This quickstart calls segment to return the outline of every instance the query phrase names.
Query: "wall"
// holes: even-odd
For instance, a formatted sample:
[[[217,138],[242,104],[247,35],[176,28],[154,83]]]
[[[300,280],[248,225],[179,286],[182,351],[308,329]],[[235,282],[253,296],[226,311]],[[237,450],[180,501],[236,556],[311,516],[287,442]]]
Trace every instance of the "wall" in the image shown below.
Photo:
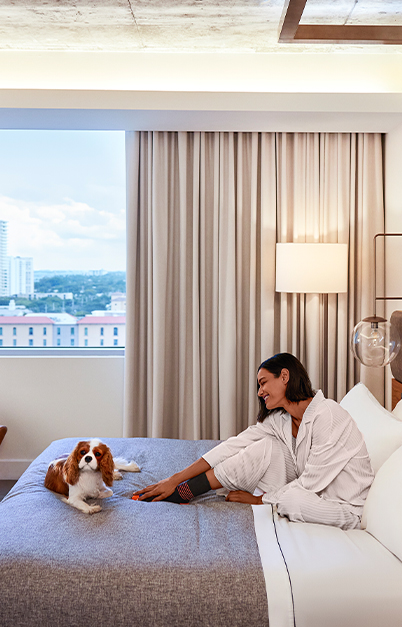
[[[7,479],[18,478],[34,458],[55,439],[67,437],[122,437],[124,389],[124,356],[80,357],[28,357],[0,357],[0,423],[8,426],[8,432],[0,448],[0,478]]]
[[[268,131],[386,132],[402,122],[402,54],[390,52],[391,47],[384,46],[385,52],[379,55],[375,45],[368,54],[361,54],[358,46],[353,53],[266,53],[180,53],[70,52],[0,51],[0,128],[38,128],[147,130]]]

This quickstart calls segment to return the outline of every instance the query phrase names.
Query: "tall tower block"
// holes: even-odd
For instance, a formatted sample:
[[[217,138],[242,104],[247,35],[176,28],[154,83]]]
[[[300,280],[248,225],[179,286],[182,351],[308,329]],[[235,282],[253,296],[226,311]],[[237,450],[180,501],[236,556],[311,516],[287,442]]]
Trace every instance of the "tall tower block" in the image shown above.
[[[8,224],[7,221],[0,220],[0,296],[8,296],[8,264],[7,253],[8,237],[7,228]]]

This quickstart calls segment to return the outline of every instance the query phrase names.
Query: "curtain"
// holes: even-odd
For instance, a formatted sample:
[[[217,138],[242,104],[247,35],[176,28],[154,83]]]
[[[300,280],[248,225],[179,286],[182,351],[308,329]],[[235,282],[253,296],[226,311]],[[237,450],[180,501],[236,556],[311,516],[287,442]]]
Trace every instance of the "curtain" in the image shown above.
[[[382,138],[377,134],[306,134],[170,132],[128,132],[126,136],[127,185],[127,310],[124,436],[225,439],[255,422],[257,410],[256,373],[259,363],[277,352],[292,352],[304,363],[316,388],[338,401],[358,380],[363,380],[378,397],[383,393],[383,373],[361,372],[348,347],[353,326],[363,317],[372,313],[373,285],[372,241],[375,233],[383,230]],[[349,244],[349,294],[331,295],[291,295],[275,293],[275,242],[341,242]]]

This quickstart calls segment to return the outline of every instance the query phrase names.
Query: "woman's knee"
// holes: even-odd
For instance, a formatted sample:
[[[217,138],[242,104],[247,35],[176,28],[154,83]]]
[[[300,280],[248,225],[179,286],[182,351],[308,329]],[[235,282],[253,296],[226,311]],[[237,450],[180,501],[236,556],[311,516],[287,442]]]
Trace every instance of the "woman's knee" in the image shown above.
[[[277,503],[277,511],[281,516],[285,516],[294,521],[296,520],[303,521],[304,519],[305,507],[307,500],[311,500],[308,492],[299,486],[292,486],[282,494]]]

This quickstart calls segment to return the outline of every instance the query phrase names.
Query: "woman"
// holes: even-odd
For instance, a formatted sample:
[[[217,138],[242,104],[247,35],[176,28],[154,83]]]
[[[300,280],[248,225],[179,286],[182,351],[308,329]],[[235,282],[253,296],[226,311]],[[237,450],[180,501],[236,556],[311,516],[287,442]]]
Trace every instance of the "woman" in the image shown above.
[[[325,399],[321,391],[314,393],[308,374],[300,362],[291,354],[281,353],[263,362],[258,370],[257,385],[260,408],[257,423],[236,436],[218,445],[194,463],[179,473],[135,493],[142,500],[166,500],[183,503],[211,489],[226,488],[228,501],[255,504],[267,503],[276,505],[278,513],[294,521],[328,524],[347,529],[359,527],[364,502],[374,476],[363,437],[350,415],[334,401]]]

